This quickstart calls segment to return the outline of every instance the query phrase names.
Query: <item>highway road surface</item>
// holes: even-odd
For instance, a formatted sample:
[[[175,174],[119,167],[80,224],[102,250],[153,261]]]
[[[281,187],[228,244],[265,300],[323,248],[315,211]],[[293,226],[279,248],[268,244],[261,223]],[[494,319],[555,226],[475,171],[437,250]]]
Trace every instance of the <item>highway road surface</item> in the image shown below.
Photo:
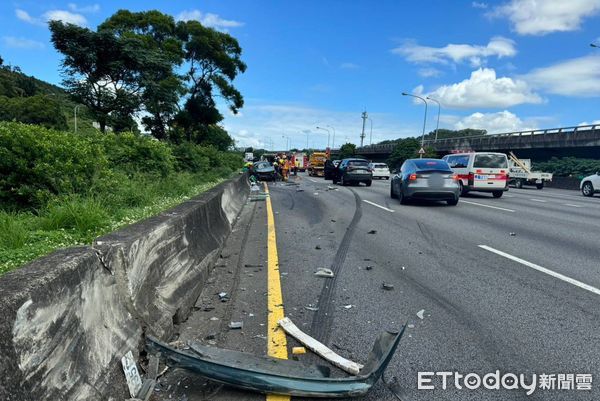
[[[345,357],[364,363],[376,337],[382,330],[408,324],[405,335],[385,375],[387,385],[380,381],[364,399],[371,400],[599,400],[600,393],[600,197],[585,198],[577,192],[553,189],[511,189],[499,200],[485,194],[466,195],[455,207],[436,202],[401,205],[389,196],[389,181],[374,181],[372,186],[344,187],[301,174],[290,183],[269,183],[270,202],[248,202],[191,318],[180,325],[180,338],[266,355],[273,328],[267,311],[278,307],[302,329]],[[156,393],[163,399],[212,400],[264,400],[265,396],[249,394],[208,383],[175,370],[164,375]],[[465,382],[454,374],[476,373],[480,378],[498,372],[502,387],[520,387],[515,389],[466,388]],[[282,300],[279,305],[269,305],[274,278],[268,273],[275,246]],[[287,336],[287,356],[314,363],[324,362],[312,354],[293,356],[290,351],[297,343]],[[319,278],[313,274],[320,266],[334,270],[335,278]],[[523,375],[526,386],[513,383],[507,374]],[[243,330],[227,329],[229,321],[244,321]],[[219,302],[218,292],[228,292],[227,302]],[[449,372],[445,390],[439,372]],[[276,241],[267,234],[271,224],[276,234]],[[394,285],[392,290],[383,290],[382,283]],[[471,388],[478,383],[472,374]]]

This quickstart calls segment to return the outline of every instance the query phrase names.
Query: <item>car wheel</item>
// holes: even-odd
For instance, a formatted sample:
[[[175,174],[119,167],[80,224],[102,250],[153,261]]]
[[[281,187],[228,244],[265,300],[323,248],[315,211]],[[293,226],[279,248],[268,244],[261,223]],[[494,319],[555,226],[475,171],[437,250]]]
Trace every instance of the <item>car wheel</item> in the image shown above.
[[[456,206],[458,203],[459,199],[457,196],[455,199],[447,200],[447,204],[450,206]]]
[[[493,191],[492,194],[494,198],[498,198],[502,197],[503,193],[503,191]]]
[[[393,199],[397,199],[398,197],[395,192],[394,189],[393,180],[390,186],[390,197]]]
[[[593,186],[591,182],[585,182],[582,187],[582,193],[584,196],[591,197],[594,195],[594,190]]]
[[[337,179],[334,177],[332,178],[332,182],[334,185],[338,183]]]
[[[544,188],[544,184],[543,182],[541,183],[536,184],[536,188],[539,190],[540,190]]]
[[[515,182],[515,186],[517,189],[521,189],[523,187],[523,183],[522,179],[517,179]]]
[[[340,178],[340,185],[345,186],[347,185],[346,179],[345,181],[343,174]]]
[[[372,185],[372,181],[367,181],[365,182],[367,187],[370,187]]]
[[[463,196],[467,194],[468,192],[468,190],[464,188],[464,186],[462,182],[462,180],[459,181],[460,192],[460,196]]]
[[[405,205],[409,202],[408,201],[407,197],[403,194],[402,188],[400,188],[399,191],[398,195],[399,203],[403,205]]]

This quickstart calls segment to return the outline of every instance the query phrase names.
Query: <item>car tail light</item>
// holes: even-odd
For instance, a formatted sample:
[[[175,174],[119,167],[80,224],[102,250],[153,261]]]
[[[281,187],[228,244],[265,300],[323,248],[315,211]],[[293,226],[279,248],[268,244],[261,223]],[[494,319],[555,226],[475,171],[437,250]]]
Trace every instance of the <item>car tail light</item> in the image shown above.
[[[477,169],[476,172],[477,173],[481,173],[484,172],[480,169]]]
[[[459,176],[457,174],[453,174],[452,176],[452,180],[455,181],[459,181]]]
[[[409,177],[409,181],[415,181],[417,178],[417,174],[411,174]]]

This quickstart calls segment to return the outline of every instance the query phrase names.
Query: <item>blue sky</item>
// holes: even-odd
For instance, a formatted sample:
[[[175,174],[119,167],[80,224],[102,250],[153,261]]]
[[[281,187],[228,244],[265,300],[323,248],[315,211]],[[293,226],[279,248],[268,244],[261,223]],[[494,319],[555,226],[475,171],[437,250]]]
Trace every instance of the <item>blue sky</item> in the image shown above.
[[[312,1],[125,1],[100,0],[88,2],[16,0],[3,0],[0,5],[0,54],[7,63],[20,66],[24,72],[54,83],[60,83],[60,56],[51,46],[45,20],[59,19],[94,28],[118,9],[142,10],[157,9],[181,19],[198,19],[206,25],[228,32],[240,40],[248,70],[235,81],[247,103],[238,116],[231,116],[223,106],[224,123],[239,145],[284,148],[288,136],[293,147],[327,145],[327,132],[315,126],[325,127],[336,134],[336,146],[347,141],[358,143],[362,122],[360,115],[365,108],[372,119],[367,124],[367,144],[373,127],[373,141],[421,134],[424,105],[400,94],[404,91],[434,98],[442,103],[440,128],[484,128],[491,132],[573,125],[600,122],[600,49],[590,48],[589,42],[600,42],[600,0],[584,0],[420,1]],[[430,103],[426,131],[435,130],[437,105]]]

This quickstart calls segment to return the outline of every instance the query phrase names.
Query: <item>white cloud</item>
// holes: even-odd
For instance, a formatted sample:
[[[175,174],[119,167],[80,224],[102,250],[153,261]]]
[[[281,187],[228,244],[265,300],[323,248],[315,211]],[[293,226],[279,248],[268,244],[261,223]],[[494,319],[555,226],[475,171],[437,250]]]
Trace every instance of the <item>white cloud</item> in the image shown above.
[[[583,18],[592,16],[600,12],[600,0],[512,0],[496,8],[487,15],[494,17],[506,17],[511,21],[513,29],[518,33],[522,35],[544,35],[553,32],[560,32],[571,31],[579,29]]]
[[[538,128],[534,122],[524,122],[516,115],[506,110],[493,113],[485,113],[477,112],[465,117],[454,123],[454,128],[459,130],[468,128],[479,129],[485,129],[489,134],[498,133],[504,133],[508,132],[532,130]]]
[[[43,43],[38,41],[20,37],[8,36],[3,36],[2,39],[2,43],[7,47],[13,48],[28,49],[41,49],[45,47]]]
[[[578,126],[596,125],[600,125],[600,120],[593,120],[591,123],[586,121],[584,121],[578,124]]]
[[[64,10],[50,10],[43,14],[44,20],[47,21],[61,21],[64,23],[68,23],[76,25],[83,26],[87,25],[87,19],[83,15]]]
[[[501,37],[493,37],[486,46],[463,44],[449,44],[443,47],[438,48],[434,47],[422,46],[413,41],[409,41],[396,48],[392,49],[392,53],[402,55],[409,61],[415,63],[433,63],[448,64],[449,62],[460,63],[465,61],[469,61],[471,65],[476,67],[481,65],[487,58],[495,56],[498,58],[511,57],[517,53],[514,41]]]
[[[17,18],[23,21],[34,25],[45,26],[47,22],[56,20],[81,26],[87,26],[87,19],[83,15],[65,10],[49,10],[40,17],[34,17],[25,11],[17,8],[15,11]]]
[[[350,112],[322,109],[309,106],[294,104],[266,104],[247,99],[243,116],[235,118],[227,115],[224,122],[225,128],[236,140],[239,146],[270,147],[271,141],[275,149],[283,150],[286,140],[284,135],[290,138],[292,147],[301,148],[306,147],[308,133],[309,147],[324,148],[327,144],[327,131],[316,130],[317,125],[325,127],[334,126],[336,134],[335,143],[336,148],[348,141],[356,144],[360,143],[359,133],[362,127],[361,110]],[[394,139],[399,137],[414,136],[422,123],[417,120],[415,126],[411,126],[399,120],[397,116],[380,113],[368,113],[373,120],[373,143],[388,139]],[[370,129],[368,122],[366,143],[369,143]],[[333,129],[329,140],[333,143]]]
[[[428,78],[429,77],[438,77],[443,74],[442,73],[441,71],[435,68],[423,68],[418,70],[418,74],[422,77]]]
[[[482,9],[486,9],[488,8],[488,4],[483,2],[472,1],[472,7],[475,8]]]
[[[600,96],[600,55],[591,55],[568,60],[546,67],[535,69],[520,78],[526,81],[533,87],[541,89],[549,93],[567,96],[584,97],[591,97]]]
[[[432,92],[427,94],[440,101],[444,107],[455,108],[504,108],[526,103],[542,103],[542,98],[538,95],[533,93],[526,82],[522,80],[505,77],[497,78],[495,70],[487,68],[481,68],[472,72],[470,78],[454,84],[441,86]],[[414,89],[416,93],[422,93],[424,87],[420,86]]]
[[[83,6],[79,6],[78,4],[74,3],[70,3],[69,2],[68,7],[71,11],[79,13],[95,13],[99,11],[100,10],[100,6],[99,4],[95,4]]]
[[[340,68],[343,69],[348,69],[353,70],[351,69],[356,69],[361,68],[357,64],[349,62],[345,62],[341,64],[340,63]]]
[[[179,21],[184,21],[195,20],[200,22],[203,26],[214,28],[218,30],[225,31],[229,28],[233,28],[243,26],[245,23],[233,20],[227,20],[220,17],[219,15],[211,13],[204,13],[199,10],[195,9],[196,10],[187,10],[183,11],[177,15],[176,19]]]

